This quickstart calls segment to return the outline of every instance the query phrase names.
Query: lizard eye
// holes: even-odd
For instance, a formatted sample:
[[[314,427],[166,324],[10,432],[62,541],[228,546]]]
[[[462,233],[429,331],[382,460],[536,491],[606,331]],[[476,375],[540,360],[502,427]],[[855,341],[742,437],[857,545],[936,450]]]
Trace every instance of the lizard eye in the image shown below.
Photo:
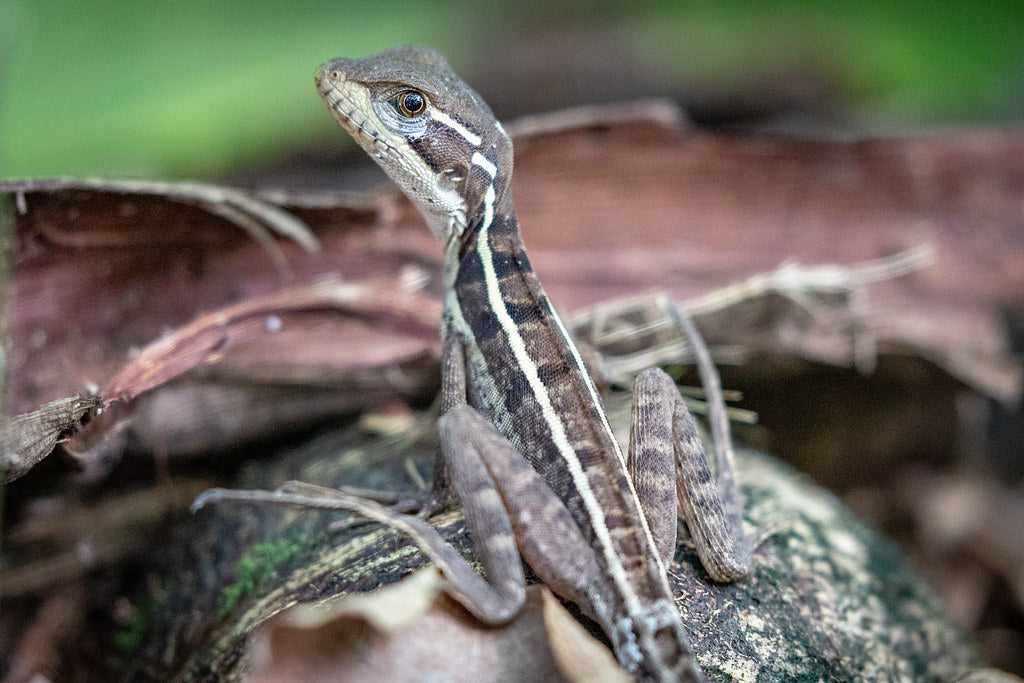
[[[421,92],[414,90],[408,90],[400,93],[388,101],[402,117],[409,118],[413,118],[421,114],[426,108],[426,100]]]

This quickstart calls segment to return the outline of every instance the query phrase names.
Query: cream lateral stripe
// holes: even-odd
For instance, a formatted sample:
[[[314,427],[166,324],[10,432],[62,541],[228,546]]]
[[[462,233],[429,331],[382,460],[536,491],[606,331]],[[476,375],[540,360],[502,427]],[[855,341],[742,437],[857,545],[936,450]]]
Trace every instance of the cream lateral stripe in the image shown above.
[[[549,314],[556,324],[563,337],[565,343],[570,350],[578,370],[580,371],[585,380],[593,401],[596,406],[601,406],[603,405],[598,395],[592,379],[587,371],[577,348],[556,312],[549,304],[547,308]],[[603,424],[608,434],[613,434],[612,430],[606,416],[605,411],[601,410],[600,414]],[[625,461],[620,449],[616,440],[612,438],[612,443],[619,458],[625,466]]]
[[[567,467],[591,519],[609,570],[616,585],[626,604],[627,611],[632,614],[640,608],[639,602],[628,581],[624,569],[616,555],[601,506],[594,496],[581,465],[567,437],[561,420],[551,404],[546,388],[540,378],[537,367],[527,351],[524,340],[506,308],[501,293],[493,263],[493,256],[488,243],[488,231],[493,220],[495,195],[493,185],[488,185],[484,197],[484,218],[477,237],[477,248],[483,268],[488,299],[501,327],[505,333],[521,370],[529,383],[534,397],[540,406],[542,415],[549,427],[553,441]],[[485,157],[475,152],[472,162],[486,169],[480,159],[493,166]]]
[[[546,310],[556,324],[566,344],[570,350],[578,370],[585,380],[595,406],[603,406],[597,394],[596,388],[585,367],[576,347],[557,314],[549,304]],[[609,440],[613,447],[616,456],[622,464],[624,472],[627,468],[625,458],[614,437],[604,410],[599,410],[601,420],[607,434],[611,437]],[[471,158],[472,163],[480,167],[494,179],[497,172],[496,166],[480,152],[474,152]],[[485,211],[490,210],[491,215],[485,219],[485,226],[489,226],[492,220],[494,195],[493,186],[489,186],[487,192],[491,193],[485,197]],[[653,547],[653,538],[650,534],[645,515],[639,515],[645,534]],[[636,493],[631,478],[626,477],[631,494],[636,499]],[[492,297],[491,304],[495,304]]]
[[[483,169],[493,179],[495,178],[497,171],[496,165],[479,152],[474,152],[471,158],[472,163]],[[493,214],[494,190],[492,184],[488,189],[491,197],[490,202],[492,212]],[[488,227],[491,221],[487,221]]]
[[[585,380],[595,405],[600,408],[599,413],[615,454],[623,465],[624,471],[629,471],[623,454],[611,428],[605,411],[597,393],[596,387],[590,375],[587,371],[578,350],[553,307],[548,303],[547,310],[559,329],[569,349],[578,368]],[[641,508],[639,518],[644,534],[651,548],[656,546],[648,524],[646,515]],[[639,500],[631,475],[624,478],[628,485],[633,500]],[[658,553],[654,553],[651,557],[664,574],[664,566]]]
[[[474,133],[462,124],[441,110],[436,108],[431,108],[431,118],[447,126],[456,132],[474,147],[479,147],[482,142],[482,137]]]
[[[570,350],[577,367],[585,379],[595,405],[600,407],[604,405],[599,398],[593,381],[586,369],[578,350],[565,328],[559,317],[549,302],[548,311],[561,333],[567,346]],[[600,409],[599,413],[607,434],[608,434],[616,456],[622,464],[625,471],[628,471],[626,461],[607,419],[606,411]],[[645,535],[650,545],[654,548],[654,541],[645,515],[641,509],[639,517]],[[632,477],[625,477],[631,495],[634,500],[639,500],[635,488]],[[653,558],[658,564],[663,566],[658,554],[654,553]]]

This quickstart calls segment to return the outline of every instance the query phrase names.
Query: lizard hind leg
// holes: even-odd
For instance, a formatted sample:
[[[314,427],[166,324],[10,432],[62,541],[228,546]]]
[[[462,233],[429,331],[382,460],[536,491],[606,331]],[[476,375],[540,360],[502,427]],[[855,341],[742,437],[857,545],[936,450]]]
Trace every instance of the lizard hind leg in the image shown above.
[[[675,386],[661,370],[647,370],[639,375],[634,384],[632,415],[627,463],[628,470],[661,560],[667,566],[672,562],[676,548],[678,511],[673,443],[672,417],[674,405],[671,394],[666,393],[667,388],[675,394]],[[669,389],[656,373],[660,373],[672,384]]]
[[[663,370],[652,368],[640,374],[635,382],[633,416],[628,464],[642,507],[663,562],[671,562],[675,548],[677,520],[680,506],[703,565],[714,580],[733,581],[750,573],[751,546],[743,531],[736,486],[730,458],[719,458],[717,479],[712,472],[694,420],[678,392],[674,382]]]

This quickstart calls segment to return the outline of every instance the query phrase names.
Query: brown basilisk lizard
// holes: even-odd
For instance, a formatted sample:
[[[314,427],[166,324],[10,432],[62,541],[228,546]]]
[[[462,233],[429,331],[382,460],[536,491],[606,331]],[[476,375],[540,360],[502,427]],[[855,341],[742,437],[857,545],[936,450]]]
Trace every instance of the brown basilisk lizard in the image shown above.
[[[444,247],[445,310],[441,330],[444,352],[441,430],[442,454],[488,577],[487,583],[421,518],[404,515],[344,492],[291,482],[277,492],[208,491],[193,506],[224,499],[262,500],[350,510],[399,529],[412,536],[447,578],[447,590],[477,617],[494,624],[510,619],[523,603],[524,583],[519,553],[555,592],[573,601],[602,626],[623,668],[642,680],[700,680],[666,576],[666,565],[673,561],[680,504],[704,566],[715,580],[733,580],[748,573],[751,549],[742,531],[729,445],[719,448],[717,482],[711,471],[691,417],[670,378],[660,370],[645,371],[636,380],[629,453],[624,456],[611,431],[600,398],[574,344],[547,299],[520,240],[509,184],[513,165],[512,141],[483,100],[454,74],[441,55],[427,48],[404,46],[361,59],[336,58],[316,69],[317,88],[335,117],[415,203]]]

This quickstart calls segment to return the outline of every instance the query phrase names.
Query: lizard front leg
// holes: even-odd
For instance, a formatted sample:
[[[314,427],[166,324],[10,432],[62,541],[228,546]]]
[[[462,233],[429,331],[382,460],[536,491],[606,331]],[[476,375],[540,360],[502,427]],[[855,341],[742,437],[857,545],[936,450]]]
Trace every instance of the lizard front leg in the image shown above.
[[[509,560],[505,552],[508,546],[514,556],[516,546],[539,578],[557,594],[574,602],[589,616],[604,616],[606,600],[597,589],[600,573],[593,550],[586,542],[565,506],[527,460],[487,418],[466,402],[466,354],[460,334],[449,326],[444,337],[442,408],[444,412],[440,420],[441,451],[435,471],[434,491],[437,500],[443,500],[449,487],[458,492],[467,520],[488,575],[492,576],[491,563],[497,571]],[[498,517],[502,518],[502,532],[510,523],[511,534],[498,534]]]
[[[519,571],[519,582],[523,581],[516,547],[540,579],[555,593],[576,603],[587,614],[596,618],[601,617],[606,602],[598,588],[600,574],[593,550],[586,542],[565,506],[528,462],[487,419],[470,406],[464,404],[455,407],[442,417],[440,427],[445,457],[452,469],[452,480],[461,500],[469,529],[488,576],[498,580],[503,565],[513,561]],[[487,477],[467,477],[477,466],[466,467],[471,460],[486,468]],[[494,520],[500,516],[510,527],[509,533],[499,532]]]
[[[606,600],[600,589],[600,574],[594,555],[560,499],[511,443],[486,418],[465,402],[465,358],[460,339],[454,332],[445,338],[443,414],[439,423],[441,450],[435,471],[444,474],[444,486],[449,486],[462,502],[468,528],[485,571],[486,581],[419,515],[404,514],[353,492],[290,481],[275,491],[208,489],[193,502],[193,511],[218,501],[262,502],[346,511],[388,526],[410,536],[444,576],[446,592],[484,623],[499,624],[514,618],[525,600],[525,581],[519,551],[540,579],[558,594],[578,604],[585,613],[596,618],[607,617]]]
[[[409,536],[440,571],[445,581],[445,591],[485,624],[500,624],[514,617],[525,600],[525,581],[517,545],[538,576],[555,592],[577,603],[585,613],[596,617],[603,603],[594,590],[599,574],[593,554],[564,506],[516,449],[480,413],[464,403],[449,410],[440,420],[442,452],[451,473],[451,482],[463,505],[468,527],[487,578],[481,577],[431,525],[417,516],[399,513],[370,499],[341,490],[290,481],[275,491],[208,489],[193,502],[193,511],[217,501],[261,502],[346,511],[391,527]]]

